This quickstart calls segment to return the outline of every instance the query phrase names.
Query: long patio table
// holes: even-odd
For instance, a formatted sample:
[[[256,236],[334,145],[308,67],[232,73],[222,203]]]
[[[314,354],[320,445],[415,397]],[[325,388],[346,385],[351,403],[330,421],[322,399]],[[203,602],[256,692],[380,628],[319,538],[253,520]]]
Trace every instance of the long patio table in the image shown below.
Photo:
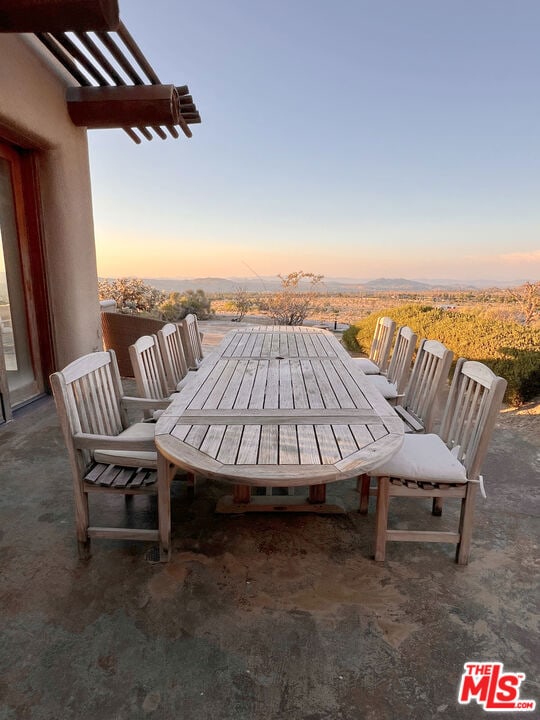
[[[238,328],[228,333],[216,351],[205,359],[157,422],[155,440],[158,451],[158,470],[170,479],[177,466],[193,473],[231,482],[234,486],[233,495],[221,498],[216,509],[220,512],[241,512],[257,510],[343,512],[343,507],[326,504],[326,484],[367,473],[398,450],[403,440],[403,423],[381,395],[365,381],[365,376],[355,366],[347,352],[329,331],[309,327],[254,326]],[[309,486],[309,496],[251,496],[250,486],[271,487]]]

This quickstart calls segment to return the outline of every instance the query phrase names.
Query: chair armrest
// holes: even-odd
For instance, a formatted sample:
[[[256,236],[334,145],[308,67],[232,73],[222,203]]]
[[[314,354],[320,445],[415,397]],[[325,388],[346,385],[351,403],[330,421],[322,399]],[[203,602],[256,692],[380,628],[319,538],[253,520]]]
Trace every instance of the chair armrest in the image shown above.
[[[171,403],[171,399],[146,398],[142,398],[127,396],[123,396],[120,400],[123,406],[127,409],[131,408],[144,410],[157,409],[167,409]]]
[[[103,450],[146,451],[155,452],[156,450],[154,439],[129,439],[116,436],[96,435],[85,433],[77,433],[73,435],[73,441],[76,448],[81,449],[94,450],[98,449]]]

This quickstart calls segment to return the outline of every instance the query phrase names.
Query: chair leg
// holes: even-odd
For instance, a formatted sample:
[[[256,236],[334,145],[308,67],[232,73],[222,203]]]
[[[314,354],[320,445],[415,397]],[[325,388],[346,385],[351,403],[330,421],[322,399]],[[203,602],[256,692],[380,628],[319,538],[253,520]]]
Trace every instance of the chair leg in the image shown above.
[[[459,527],[460,539],[456,549],[456,562],[461,565],[468,565],[472,535],[475,505],[476,503],[477,485],[474,483],[467,483],[466,494],[462,501]]]
[[[75,515],[76,531],[78,546],[78,553],[80,558],[85,560],[89,558],[91,554],[90,550],[91,544],[88,536],[89,518],[89,509],[88,494],[83,490],[82,483],[77,482],[74,489],[75,507]]]
[[[91,543],[89,538],[85,541],[78,541],[78,555],[81,560],[88,560],[91,556]]]
[[[432,514],[435,516],[440,516],[442,515],[443,503],[443,498],[439,497],[434,497],[433,499],[432,510]]]
[[[158,520],[159,528],[160,558],[161,562],[167,562],[170,558],[171,528],[170,484],[176,468],[165,458],[158,451],[158,460],[157,464],[158,474]]]
[[[390,479],[387,477],[379,477],[378,482],[375,531],[375,551],[374,556],[376,561],[385,561],[386,537],[388,522],[388,515],[390,494]]]
[[[358,479],[357,483],[360,494],[359,513],[362,514],[368,514],[369,499],[370,483],[371,479],[369,475],[363,473]]]

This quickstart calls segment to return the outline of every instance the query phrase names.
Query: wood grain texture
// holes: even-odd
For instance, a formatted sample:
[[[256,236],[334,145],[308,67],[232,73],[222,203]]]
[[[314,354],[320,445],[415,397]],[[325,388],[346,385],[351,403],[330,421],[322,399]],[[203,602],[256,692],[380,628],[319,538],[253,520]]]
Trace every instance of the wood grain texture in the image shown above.
[[[156,428],[156,446],[170,461],[188,470],[237,483],[258,486],[311,486],[353,477],[389,457],[400,447],[403,435],[403,423],[379,394],[369,387],[362,372],[355,368],[348,354],[331,333],[317,328],[264,326],[238,328],[227,335],[217,349],[186,382],[184,387],[158,421]]]

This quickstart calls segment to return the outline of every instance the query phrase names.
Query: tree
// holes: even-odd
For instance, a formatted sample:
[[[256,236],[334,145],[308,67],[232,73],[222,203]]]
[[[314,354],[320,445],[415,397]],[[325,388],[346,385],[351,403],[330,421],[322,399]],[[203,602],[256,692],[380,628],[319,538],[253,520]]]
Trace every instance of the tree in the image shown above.
[[[238,322],[242,320],[252,307],[253,303],[252,299],[245,288],[238,288],[235,293],[231,301],[232,306],[236,312],[237,316],[233,319]]]
[[[532,283],[528,281],[519,287],[508,289],[507,293],[519,307],[523,318],[523,324],[527,326],[532,324],[536,317],[540,315],[540,281]]]
[[[309,312],[317,293],[316,288],[322,281],[324,277],[310,272],[296,271],[285,276],[279,275],[281,282],[281,291],[271,296],[268,301],[267,305],[269,313],[276,323],[282,325],[302,325]],[[308,281],[309,291],[301,291],[300,286],[302,281]]]
[[[166,296],[163,292],[147,284],[140,278],[129,277],[125,278],[108,279],[99,281],[99,300],[115,299],[117,306],[121,310],[135,312],[151,312]]]

